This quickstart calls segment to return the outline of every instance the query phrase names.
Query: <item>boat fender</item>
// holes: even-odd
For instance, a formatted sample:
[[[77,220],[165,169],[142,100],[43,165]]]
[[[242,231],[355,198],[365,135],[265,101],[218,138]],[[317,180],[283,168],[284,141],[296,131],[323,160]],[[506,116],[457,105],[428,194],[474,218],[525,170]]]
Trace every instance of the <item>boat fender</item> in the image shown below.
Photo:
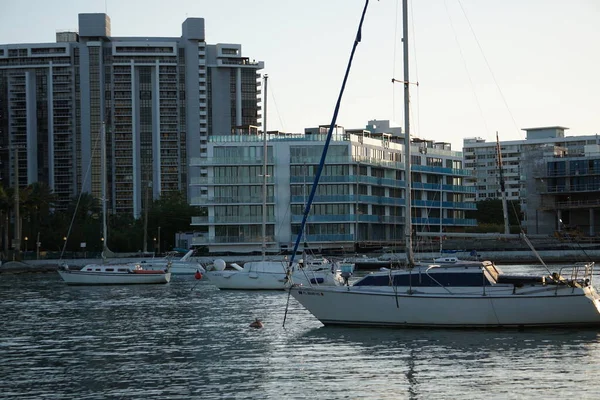
[[[194,276],[196,277],[194,278],[198,280],[202,279],[202,273],[198,270],[197,270]]]
[[[226,265],[225,261],[221,259],[217,259],[215,260],[214,261],[213,270],[218,271],[222,271],[225,269]]]

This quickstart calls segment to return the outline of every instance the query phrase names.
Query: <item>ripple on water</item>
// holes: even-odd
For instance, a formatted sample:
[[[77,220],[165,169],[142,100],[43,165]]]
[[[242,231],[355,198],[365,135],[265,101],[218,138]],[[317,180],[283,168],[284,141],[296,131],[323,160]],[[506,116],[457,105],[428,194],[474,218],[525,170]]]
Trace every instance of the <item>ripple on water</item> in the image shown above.
[[[344,398],[411,399],[440,398],[564,398],[577,392],[578,398],[593,398],[600,387],[600,336],[594,330],[508,331],[456,331],[325,328],[291,297],[285,327],[282,326],[288,295],[283,292],[222,292],[208,284],[176,279],[168,285],[132,287],[68,287],[54,274],[0,276],[1,325],[0,337],[0,397],[10,399],[71,399],[142,398],[169,399]],[[247,326],[258,316],[266,326],[258,330]]]

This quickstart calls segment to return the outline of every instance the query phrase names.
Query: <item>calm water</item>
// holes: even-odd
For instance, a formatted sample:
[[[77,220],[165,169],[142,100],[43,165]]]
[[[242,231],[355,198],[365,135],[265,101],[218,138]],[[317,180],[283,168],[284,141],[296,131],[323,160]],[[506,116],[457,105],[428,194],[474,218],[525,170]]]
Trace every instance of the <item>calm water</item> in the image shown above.
[[[598,398],[600,391],[600,331],[591,330],[507,331],[392,330],[380,329],[325,328],[291,298],[286,327],[282,327],[287,294],[282,292],[226,292],[193,280],[175,278],[169,285],[128,287],[68,287],[54,274],[0,275],[0,399],[209,399],[214,398],[265,399],[430,399],[434,398],[499,399]],[[263,318],[266,327],[258,331],[248,327],[255,317]]]

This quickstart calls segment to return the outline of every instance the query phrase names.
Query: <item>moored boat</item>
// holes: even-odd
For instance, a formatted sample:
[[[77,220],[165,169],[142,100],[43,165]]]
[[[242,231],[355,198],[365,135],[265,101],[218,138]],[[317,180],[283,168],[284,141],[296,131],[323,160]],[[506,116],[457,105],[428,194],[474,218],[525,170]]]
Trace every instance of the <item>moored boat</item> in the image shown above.
[[[163,267],[155,270],[142,268],[139,263],[128,264],[89,264],[78,270],[72,270],[66,265],[62,265],[58,271],[61,278],[69,285],[118,285],[141,284],[164,284],[169,282],[171,277],[170,266],[170,261]],[[105,125],[103,121],[101,132],[101,154],[102,176],[102,199],[106,199],[106,138]],[[107,212],[106,201],[102,200],[103,241],[103,260],[106,262],[105,253],[109,253],[108,245],[107,218]]]
[[[291,294],[318,319],[325,325],[458,328],[537,327],[576,326],[600,326],[600,297],[592,285],[593,263],[573,266],[556,274],[536,276],[506,275],[490,261],[478,264],[443,265],[418,265],[409,270],[388,270],[368,274],[350,286],[342,288],[321,288],[296,286],[291,289]]]
[[[120,264],[89,264],[78,270],[71,269],[67,266],[61,266],[58,272],[62,279],[69,285],[119,285],[142,284],[167,284],[170,280],[171,274],[168,268],[161,270],[151,270],[145,269],[139,264],[132,264],[128,265]]]
[[[198,262],[192,261],[190,258],[195,250],[189,250],[180,260],[171,260],[170,256],[163,259],[156,259],[142,260],[139,264],[146,270],[155,270],[160,271],[166,269],[169,264],[170,271],[172,275],[196,275],[196,273],[204,274],[206,272],[203,266]]]
[[[408,119],[410,114],[408,104],[409,95],[407,7],[407,0],[403,0],[403,19],[405,126],[404,164],[405,200],[405,229],[406,269],[388,269],[367,275],[350,285],[342,287],[305,287],[297,284],[290,289],[290,294],[324,325],[450,328],[561,327],[600,326],[600,296],[592,284],[594,263],[576,264],[564,267],[557,272],[533,276],[505,274],[490,261],[470,263],[448,260],[454,262],[425,264],[415,262],[412,248],[411,175],[411,143]],[[521,238],[535,251],[524,233]],[[326,147],[321,159],[325,159]],[[313,186],[318,184],[318,176]]]
[[[221,289],[238,290],[283,290],[294,284],[325,286],[341,285],[343,280],[337,268],[333,268],[334,264],[324,264],[302,266],[298,263],[290,270],[286,261],[271,261],[267,260],[246,262],[243,267],[233,263],[230,269],[226,269],[226,262],[217,258],[212,266],[208,267],[204,275],[210,283]]]

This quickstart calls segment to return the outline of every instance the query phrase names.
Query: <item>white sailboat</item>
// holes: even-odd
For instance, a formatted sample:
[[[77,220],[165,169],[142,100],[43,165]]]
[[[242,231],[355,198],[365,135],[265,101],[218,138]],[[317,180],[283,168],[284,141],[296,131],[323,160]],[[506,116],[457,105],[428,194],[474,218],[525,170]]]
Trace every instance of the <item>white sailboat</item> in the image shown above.
[[[107,285],[152,284],[164,284],[169,282],[171,277],[170,267],[170,263],[159,269],[144,269],[140,263],[132,264],[94,264],[86,265],[80,269],[71,269],[66,265],[61,266],[58,271],[61,278],[69,285]],[[108,252],[107,219],[106,197],[107,199],[106,186],[106,138],[105,125],[103,121],[101,132],[102,193],[103,242],[103,259]]]
[[[297,284],[290,289],[290,294],[321,322],[326,325],[449,328],[487,328],[510,327],[600,326],[600,297],[592,283],[594,263],[577,264],[562,268],[558,272],[537,276],[522,276],[506,275],[492,263],[445,265],[438,264],[416,265],[413,258],[411,238],[411,210],[409,99],[407,0],[403,0],[403,21],[405,136],[406,224],[405,234],[408,270],[389,270],[369,274],[348,287],[305,287]]]
[[[194,250],[192,249],[187,252],[184,256],[177,260],[172,260],[172,254],[162,259],[155,259],[143,260],[139,263],[144,269],[151,270],[163,270],[170,266],[170,271],[172,275],[195,275],[198,273],[205,274],[205,270],[201,263],[191,260]]]
[[[226,262],[221,259],[214,260],[213,265],[207,267],[204,275],[210,283],[221,289],[238,290],[283,290],[290,286],[292,282],[297,283],[321,285],[339,285],[344,281],[333,264],[307,263],[295,263],[292,268],[288,268],[287,261],[271,261],[266,259],[266,217],[267,209],[266,205],[267,187],[267,125],[266,121],[267,111],[267,84],[268,76],[264,75],[264,94],[263,147],[263,169],[262,173],[263,181],[262,228],[262,245],[261,249],[262,257],[260,261],[246,262],[243,267],[236,264],[231,265],[232,269],[226,269]]]

